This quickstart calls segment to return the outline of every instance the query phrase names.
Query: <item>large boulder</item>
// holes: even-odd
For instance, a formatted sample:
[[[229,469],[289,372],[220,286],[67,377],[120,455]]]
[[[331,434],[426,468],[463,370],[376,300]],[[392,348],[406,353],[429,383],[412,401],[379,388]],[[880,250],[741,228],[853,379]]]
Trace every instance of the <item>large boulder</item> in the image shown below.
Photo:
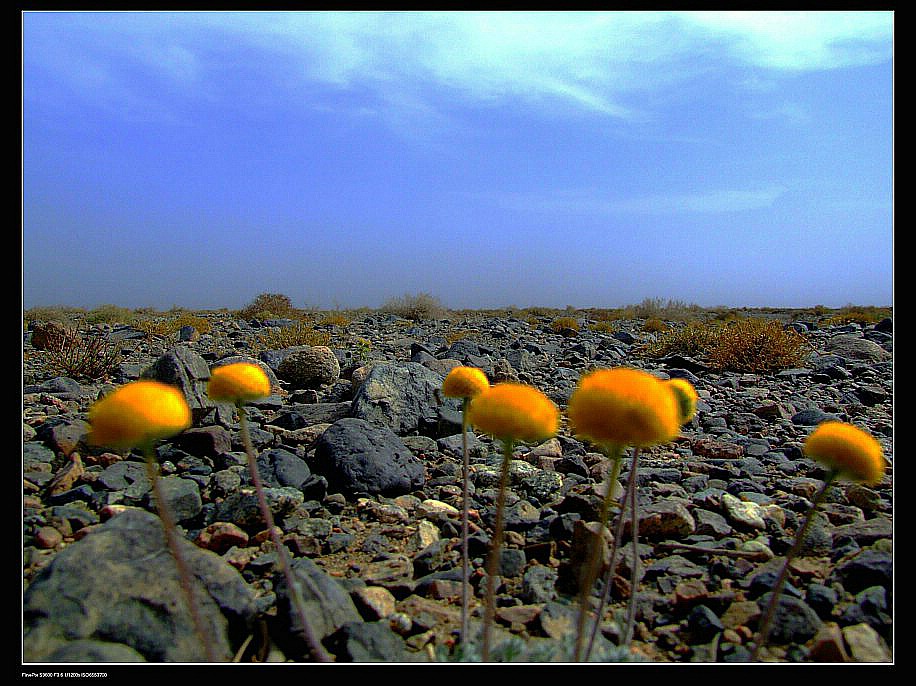
[[[444,378],[421,364],[412,362],[397,364],[375,364],[356,392],[352,404],[351,415],[355,417],[389,429],[399,435],[418,433],[436,438],[453,434],[461,430],[461,405],[458,399],[445,397],[441,391]]]
[[[181,588],[176,563],[168,548],[159,517],[139,509],[128,509],[60,552],[34,577],[23,597],[23,657],[25,661],[43,661],[75,652],[67,648],[73,642],[93,641],[92,655],[117,655],[123,653],[152,662],[205,662],[207,653],[199,640]],[[257,612],[253,593],[237,571],[213,552],[202,550],[186,539],[180,539],[180,548],[193,576],[193,592],[204,625],[219,658],[229,661],[249,632]],[[117,649],[101,650],[97,642],[116,644]]]
[[[314,388],[335,383],[340,375],[340,364],[334,352],[326,346],[303,346],[284,357],[277,367],[277,376],[282,380],[289,382],[293,389]]]
[[[330,489],[348,493],[364,493],[390,495],[406,494],[425,484],[425,469],[423,464],[390,429],[356,418],[344,418],[331,425],[316,441],[314,470],[327,478]]]

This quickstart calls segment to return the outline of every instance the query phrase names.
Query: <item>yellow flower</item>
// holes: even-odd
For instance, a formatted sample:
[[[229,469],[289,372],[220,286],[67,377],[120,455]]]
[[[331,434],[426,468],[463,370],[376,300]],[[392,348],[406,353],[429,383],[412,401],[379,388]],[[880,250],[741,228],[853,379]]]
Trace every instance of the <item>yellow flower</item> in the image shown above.
[[[829,421],[821,424],[809,435],[804,444],[803,451],[808,456],[837,471],[840,476],[851,480],[874,484],[880,482],[886,467],[881,446],[877,440],[866,432],[853,425],[836,421]]]
[[[679,378],[672,378],[666,382],[676,395],[679,411],[680,423],[684,424],[692,419],[696,412],[696,408],[698,399],[698,395],[693,385],[685,379]]]
[[[125,448],[146,446],[158,440],[179,433],[192,425],[191,412],[181,391],[175,387],[157,381],[140,380],[122,386],[93,404],[89,411],[90,432],[88,437],[89,443],[117,448]]]
[[[491,435],[504,441],[512,441],[519,440],[533,442],[543,440],[552,436],[556,433],[559,423],[559,409],[548,397],[538,390],[526,385],[514,383],[500,383],[486,389],[473,398],[468,409],[468,419],[471,424]]]
[[[445,378],[443,385],[444,396],[456,398],[472,398],[488,388],[490,384],[484,373],[478,368],[466,366],[459,366],[452,369]]]
[[[261,367],[254,363],[240,362],[218,367],[212,371],[210,380],[208,384],[208,394],[211,399],[217,401],[240,402],[262,398],[270,395],[270,382],[266,374]]]
[[[601,445],[621,445],[646,446],[668,442],[677,436],[681,425],[679,408],[675,393],[660,379],[644,371],[625,367],[597,370],[582,377],[568,404],[568,414],[572,428],[579,435]]]

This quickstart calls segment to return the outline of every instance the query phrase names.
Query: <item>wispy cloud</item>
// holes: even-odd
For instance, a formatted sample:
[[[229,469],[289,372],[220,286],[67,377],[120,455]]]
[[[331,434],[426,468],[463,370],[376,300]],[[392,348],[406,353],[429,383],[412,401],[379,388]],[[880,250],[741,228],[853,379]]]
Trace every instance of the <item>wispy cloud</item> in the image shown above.
[[[598,188],[554,191],[542,194],[524,193],[481,193],[469,194],[472,199],[492,203],[507,210],[550,214],[579,215],[600,215],[634,214],[645,215],[688,214],[700,213],[715,214],[746,211],[770,207],[787,191],[785,187],[776,185],[755,189],[725,189],[679,194],[660,194],[621,198],[610,197]]]
[[[150,77],[163,88],[179,88],[190,96],[217,94],[229,86],[213,81],[214,74],[226,75],[222,45],[246,46],[250,60],[239,66],[260,71],[271,82],[315,84],[355,90],[374,96],[375,103],[359,103],[361,110],[376,104],[395,109],[400,101],[414,108],[435,96],[473,105],[519,100],[549,111],[568,109],[590,112],[624,121],[645,121],[650,103],[642,95],[661,90],[712,65],[749,64],[764,72],[748,81],[765,82],[767,72],[819,70],[886,61],[892,54],[893,14],[889,12],[158,12],[26,14],[23,46],[29,63],[39,63],[85,94],[104,99],[97,83],[86,83],[85,73],[104,72],[106,86],[119,96],[149,101],[156,93],[145,92]]]

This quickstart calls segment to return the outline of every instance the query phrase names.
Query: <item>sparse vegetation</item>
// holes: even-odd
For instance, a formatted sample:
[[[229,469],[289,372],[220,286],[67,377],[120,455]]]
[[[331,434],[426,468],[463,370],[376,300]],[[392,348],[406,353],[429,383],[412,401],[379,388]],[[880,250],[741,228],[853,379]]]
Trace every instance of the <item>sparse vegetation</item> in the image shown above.
[[[667,330],[668,326],[660,319],[653,318],[645,321],[642,327],[642,331],[649,333],[659,333]]]
[[[411,321],[423,321],[443,318],[447,314],[447,310],[437,297],[423,292],[412,295],[407,293],[403,296],[390,299],[380,308],[382,312],[395,315]]]
[[[39,338],[35,342],[35,332],[33,332],[33,348],[43,351],[42,358],[44,369],[54,376],[66,376],[74,379],[105,380],[117,373],[122,358],[120,348],[111,342],[101,333],[63,327],[58,325],[40,330]]]
[[[104,323],[113,324],[121,324],[132,325],[137,321],[138,317],[136,313],[130,309],[110,304],[104,304],[89,311],[84,318],[85,323],[90,324]]]
[[[578,322],[574,317],[564,316],[554,319],[550,324],[550,329],[556,333],[562,332],[566,330],[579,331],[579,326]]]
[[[803,336],[776,321],[757,318],[750,318],[732,323],[719,329],[714,344],[709,352],[710,359],[714,365],[724,370],[755,373],[769,373],[801,365],[810,352],[809,344]]]
[[[260,320],[280,318],[292,318],[294,311],[291,300],[287,295],[275,293],[261,293],[249,304],[238,312],[238,316],[247,320],[256,319]]]
[[[301,321],[291,326],[279,327],[272,327],[265,333],[258,335],[251,345],[255,354],[265,350],[275,350],[298,345],[324,346],[330,344],[331,336],[326,332],[317,330]]]

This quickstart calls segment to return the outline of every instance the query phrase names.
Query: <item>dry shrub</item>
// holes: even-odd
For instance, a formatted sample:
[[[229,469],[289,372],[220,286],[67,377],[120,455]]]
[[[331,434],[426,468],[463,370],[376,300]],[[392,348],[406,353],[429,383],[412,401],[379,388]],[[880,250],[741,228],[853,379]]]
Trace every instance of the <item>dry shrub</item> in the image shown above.
[[[719,329],[715,344],[709,351],[710,362],[723,370],[754,373],[768,373],[798,366],[803,363],[810,352],[810,347],[806,338],[792,329],[787,329],[778,321],[756,318],[751,318],[732,323]]]
[[[44,366],[46,371],[56,376],[65,376],[75,379],[102,380],[107,379],[118,372],[121,359],[121,349],[99,333],[68,329],[56,332],[45,343]]]
[[[270,293],[261,293],[250,303],[237,314],[244,320],[259,319],[288,318],[292,316],[295,312],[290,298],[284,294]]]
[[[857,323],[863,325],[873,324],[887,317],[891,317],[891,309],[871,306],[854,306],[850,305],[842,308],[834,315],[820,322],[825,325],[841,325],[851,323]]]
[[[331,313],[333,314],[328,314],[321,318],[318,325],[327,326],[334,326],[344,328],[348,326],[351,320],[345,315],[341,313]]]
[[[752,373],[768,373],[798,366],[804,362],[811,349],[806,338],[793,330],[785,328],[779,321],[759,318],[747,318],[724,324],[715,321],[705,324],[695,321],[688,322],[685,326],[669,330],[660,336],[658,340],[643,347],[642,352],[650,357],[662,357],[672,354],[679,354],[708,360],[711,365],[723,370]]]
[[[672,354],[678,354],[695,357],[704,357],[715,344],[720,327],[715,325],[705,325],[697,321],[691,321],[684,326],[671,329],[661,335],[657,341],[650,343],[643,347],[643,352],[650,357],[662,357]]]
[[[572,317],[565,316],[563,317],[558,317],[551,322],[550,327],[553,332],[558,333],[565,330],[579,331],[579,325],[577,320]]]
[[[593,323],[589,324],[588,329],[593,332],[599,333],[610,334],[616,330],[616,326],[610,321],[598,321]]]
[[[419,321],[443,318],[447,314],[447,310],[437,297],[427,293],[420,293],[413,295],[407,294],[403,296],[390,299],[380,308],[382,312],[395,315],[411,321]]]
[[[642,327],[642,331],[649,333],[657,333],[665,331],[669,328],[662,320],[656,318],[652,318],[645,321]]]
[[[85,323],[90,324],[104,323],[133,325],[137,321],[138,317],[136,313],[130,309],[110,304],[103,304],[89,311],[84,319]]]
[[[252,346],[256,354],[265,350],[276,350],[299,345],[324,346],[330,344],[330,336],[327,332],[319,331],[299,321],[296,325],[281,327],[272,327],[265,333],[258,335]]]
[[[449,345],[453,344],[457,341],[468,337],[474,334],[474,332],[470,330],[465,330],[453,330],[449,332],[446,336],[446,340]]]

